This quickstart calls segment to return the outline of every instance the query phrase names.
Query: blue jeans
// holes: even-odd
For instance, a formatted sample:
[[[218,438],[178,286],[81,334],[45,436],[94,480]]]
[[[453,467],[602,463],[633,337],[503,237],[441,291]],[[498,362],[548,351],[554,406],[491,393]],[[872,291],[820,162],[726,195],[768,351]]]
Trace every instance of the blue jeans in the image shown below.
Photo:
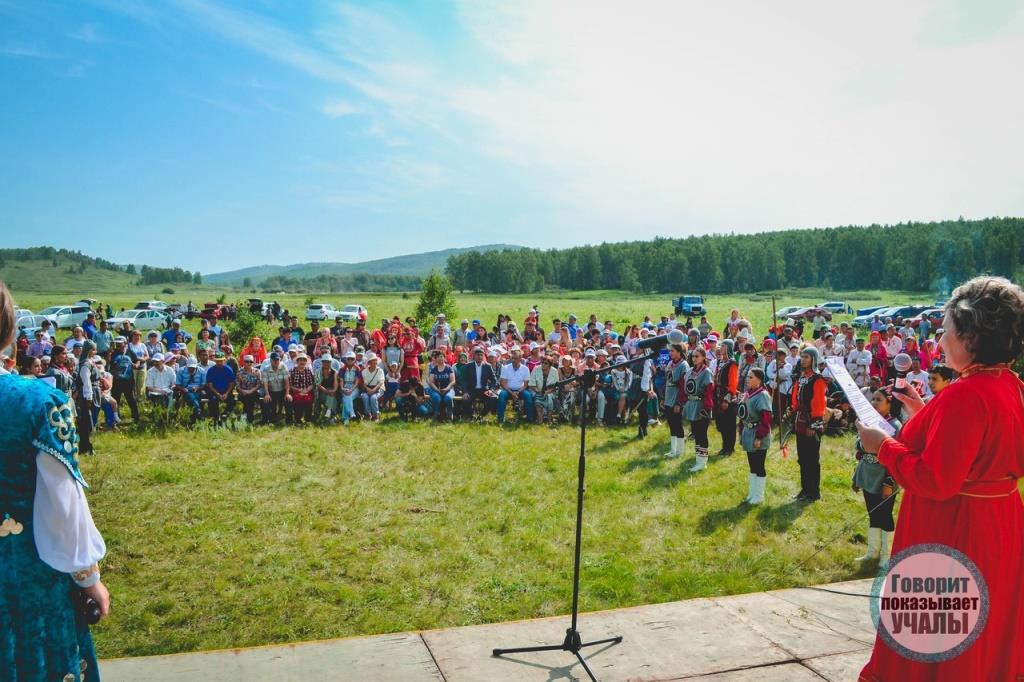
[[[186,404],[191,407],[193,414],[193,418],[197,419],[202,415],[201,393],[197,391],[186,391],[182,394]]]
[[[361,393],[361,397],[366,414],[371,417],[379,416],[379,402],[380,394],[379,391],[372,394],[365,392]]]
[[[452,390],[447,391],[444,395],[429,387],[426,389],[436,418],[440,419],[442,414],[442,403],[446,414],[449,419],[452,419],[454,408],[454,394]]]
[[[345,424],[355,415],[354,401],[358,394],[358,390],[354,390],[351,394],[345,394],[339,391],[339,395],[342,403],[342,419]]]
[[[534,396],[532,392],[524,389],[520,394],[520,400],[522,400],[526,415],[526,422],[533,422],[535,418],[534,411]],[[498,398],[497,419],[499,423],[503,423],[504,419],[506,406],[512,392],[504,389],[500,391]]]
[[[404,418],[417,417],[426,418],[432,414],[432,407],[430,403],[417,404],[416,399],[411,397],[399,397],[396,398],[399,415]]]

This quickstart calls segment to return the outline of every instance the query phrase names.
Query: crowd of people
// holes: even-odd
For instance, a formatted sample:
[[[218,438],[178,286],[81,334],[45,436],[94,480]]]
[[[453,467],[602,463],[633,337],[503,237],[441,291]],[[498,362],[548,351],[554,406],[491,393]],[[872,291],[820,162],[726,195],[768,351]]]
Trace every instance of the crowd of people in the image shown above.
[[[801,471],[800,499],[814,501],[820,497],[818,453],[822,434],[846,431],[854,420],[849,402],[828,370],[828,359],[839,357],[856,383],[876,405],[885,402],[895,376],[894,357],[905,352],[913,361],[905,380],[927,400],[956,377],[943,363],[940,328],[914,327],[902,319],[875,320],[866,339],[845,321],[833,327],[823,319],[786,319],[759,332],[735,309],[718,329],[706,319],[664,315],[622,327],[593,315],[582,322],[572,313],[544,328],[536,306],[519,322],[503,314],[489,328],[478,318],[453,324],[442,314],[422,330],[415,319],[385,318],[372,330],[363,319],[347,326],[339,317],[331,327],[312,321],[308,330],[283,310],[276,338],[233,338],[221,322],[202,319],[195,338],[175,319],[167,330],[143,333],[127,325],[111,331],[99,311],[65,337],[44,325],[31,341],[18,339],[19,372],[48,381],[75,398],[82,452],[91,452],[93,428],[117,429],[123,418],[166,420],[184,407],[188,421],[242,419],[251,424],[348,424],[354,420],[378,421],[388,411],[405,420],[480,421],[493,414],[499,424],[512,417],[524,423],[577,422],[585,392],[590,422],[610,427],[636,423],[638,437],[647,437],[650,427],[667,422],[670,438],[669,458],[683,455],[687,440],[695,442],[694,472],[704,469],[710,457],[708,431],[712,422],[721,436],[720,456],[733,454],[738,439],[750,458],[750,503],[763,500],[766,473],[764,464],[773,426],[782,422],[796,441]],[[628,362],[643,354],[643,341],[680,329],[686,340],[679,344],[666,344],[641,362]],[[860,481],[866,496],[879,488]]]

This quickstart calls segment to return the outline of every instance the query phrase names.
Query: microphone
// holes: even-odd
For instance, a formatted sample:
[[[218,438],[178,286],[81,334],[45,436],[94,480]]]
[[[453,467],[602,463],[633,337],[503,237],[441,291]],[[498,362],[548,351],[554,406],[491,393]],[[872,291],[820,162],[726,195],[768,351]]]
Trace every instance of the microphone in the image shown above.
[[[896,377],[893,390],[902,393],[907,393],[907,386],[906,377],[912,366],[912,359],[910,355],[906,353],[899,353],[894,357],[893,361]]]
[[[677,345],[683,343],[687,340],[687,335],[679,329],[673,329],[667,333],[668,334],[656,336],[640,341],[636,346],[638,349],[655,351],[660,349],[669,344]]]

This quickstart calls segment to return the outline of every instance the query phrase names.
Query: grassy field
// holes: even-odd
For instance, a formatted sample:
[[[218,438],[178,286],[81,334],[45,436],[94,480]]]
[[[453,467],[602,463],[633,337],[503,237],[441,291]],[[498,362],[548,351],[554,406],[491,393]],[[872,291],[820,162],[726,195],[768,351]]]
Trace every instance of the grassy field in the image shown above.
[[[129,432],[98,435],[98,455],[83,462],[93,512],[109,546],[103,574],[114,598],[114,614],[94,631],[102,657],[153,654],[480,623],[565,613],[569,609],[578,432],[572,428],[407,424],[387,418],[378,425],[237,432],[227,430],[138,435]],[[737,504],[746,494],[747,465],[742,455],[713,460],[707,471],[691,476],[692,444],[682,462],[663,459],[668,432],[662,425],[643,443],[632,439],[633,429],[593,429],[589,444],[582,608],[589,610],[819,583],[861,576],[851,559],[863,549],[863,501],[848,488],[854,462],[849,439],[828,440],[823,450],[823,501],[808,507],[790,502],[799,474],[794,460],[770,457],[767,504],[759,509]]]
[[[99,649],[104,657],[164,653],[488,622],[568,612],[578,432],[570,428],[404,424],[387,417],[382,423],[329,428],[147,432],[126,431],[96,436],[99,455],[84,462],[93,512],[110,548],[103,572],[114,597],[114,615],[95,630]],[[863,550],[863,501],[848,488],[854,462],[849,439],[828,440],[823,449],[823,503],[804,507],[788,501],[797,488],[797,464],[772,453],[767,506],[753,509],[736,504],[746,495],[746,463],[742,455],[713,461],[709,471],[690,477],[692,454],[681,462],[664,460],[668,431],[658,426],[646,442],[632,440],[633,430],[594,429],[590,444],[582,603],[588,610],[818,583],[860,576],[851,559]],[[522,320],[531,304],[539,303],[545,326],[553,316],[596,314],[623,324],[670,311],[670,296],[598,291],[521,296],[457,295],[459,315],[493,322],[500,311]],[[88,296],[118,308],[146,298],[203,303],[226,292],[228,301],[245,299],[247,292],[209,287],[177,287],[174,296],[126,284],[73,288],[60,278],[12,290],[19,304],[35,309]],[[777,307],[843,299],[855,306],[922,299],[920,293],[793,291],[779,293]],[[720,326],[731,308],[738,307],[760,333],[772,318],[770,293],[708,297],[711,322]],[[316,301],[365,304],[373,318],[413,312],[416,294],[316,296]],[[304,294],[276,297],[292,311],[302,311]]]

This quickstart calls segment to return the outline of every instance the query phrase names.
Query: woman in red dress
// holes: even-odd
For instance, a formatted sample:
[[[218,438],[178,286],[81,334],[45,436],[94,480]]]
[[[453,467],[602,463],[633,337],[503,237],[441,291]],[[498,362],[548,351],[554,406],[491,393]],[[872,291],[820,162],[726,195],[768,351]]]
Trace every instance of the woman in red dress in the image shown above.
[[[1012,681],[1024,678],[1024,600],[1020,582],[1024,573],[1024,510],[1016,481],[1024,474],[1024,385],[1008,366],[1020,356],[1024,342],[1024,291],[1003,278],[977,277],[956,289],[946,307],[942,345],[948,366],[962,373],[960,378],[925,405],[913,390],[909,396],[897,395],[911,416],[897,438],[887,437],[882,431],[857,425],[865,450],[878,452],[878,458],[905,491],[892,546],[892,554],[921,543],[941,543],[961,551],[977,565],[987,585],[990,598],[989,618],[979,637],[965,651],[952,659],[935,663],[916,662],[903,657],[877,636],[871,659],[860,674],[861,682],[971,681],[976,680]]]

